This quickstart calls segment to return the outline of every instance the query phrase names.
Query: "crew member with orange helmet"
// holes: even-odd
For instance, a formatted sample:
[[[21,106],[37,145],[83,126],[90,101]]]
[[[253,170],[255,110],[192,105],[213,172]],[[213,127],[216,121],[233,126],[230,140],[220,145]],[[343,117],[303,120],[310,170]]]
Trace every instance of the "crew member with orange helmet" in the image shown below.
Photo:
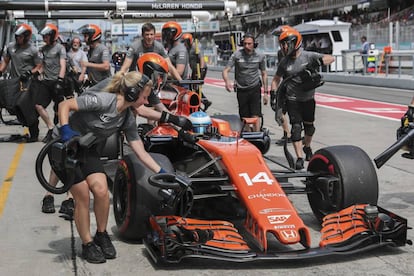
[[[301,49],[302,43],[302,36],[295,28],[287,28],[279,34],[279,42],[282,53],[284,57],[280,62],[271,84],[271,90],[276,91],[283,77],[286,81],[285,86],[285,96],[287,111],[291,127],[291,137],[297,158],[295,166],[298,170],[304,168],[303,152],[307,161],[310,160],[313,154],[310,146],[315,129],[314,125],[315,115],[315,89],[310,89],[306,88],[306,83],[303,82],[300,73],[306,70],[317,70],[322,65],[328,65],[334,62],[334,57],[330,55],[326,55]],[[302,134],[301,136],[302,126],[305,134],[303,151],[302,150]]]
[[[173,65],[178,72],[182,79],[186,79],[188,77],[189,61],[189,57],[188,52],[186,48],[183,43],[181,43],[180,39],[182,35],[182,28],[180,24],[174,21],[170,21],[165,23],[162,27],[162,40],[164,47],[168,50],[168,55]]]
[[[58,42],[59,32],[57,26],[51,23],[47,23],[44,28],[40,30],[39,34],[42,35],[45,44],[40,50],[43,57],[43,64],[42,68],[44,75],[39,91],[36,97],[36,109],[48,128],[47,134],[43,140],[44,144],[48,142],[52,139],[54,124],[58,123],[57,114],[58,104],[64,100],[65,84],[64,79],[66,72],[66,50],[64,46]],[[54,121],[50,119],[46,109],[53,99],[54,105]]]
[[[84,40],[90,48],[88,54],[88,62],[84,62],[84,64],[87,68],[88,78],[92,86],[101,81],[111,76],[110,65],[111,56],[107,47],[101,43],[102,33],[101,28],[94,24],[88,24],[82,27],[81,32],[84,36]]]
[[[21,81],[26,82],[34,74],[38,73],[41,67],[42,61],[38,50],[30,42],[32,34],[32,28],[27,24],[21,24],[16,27],[15,36],[15,40],[8,45],[3,57],[3,61],[0,65],[0,73],[4,73],[10,63],[10,78],[20,78]],[[33,125],[29,126],[30,137],[25,141],[30,142],[37,142],[39,133],[38,122],[36,118],[36,121]]]

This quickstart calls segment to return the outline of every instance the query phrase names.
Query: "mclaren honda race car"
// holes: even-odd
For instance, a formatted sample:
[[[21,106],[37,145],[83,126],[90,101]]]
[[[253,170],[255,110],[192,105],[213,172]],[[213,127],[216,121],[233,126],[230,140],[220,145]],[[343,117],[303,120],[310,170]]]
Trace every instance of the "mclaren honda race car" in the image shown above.
[[[179,86],[171,85],[164,89],[163,93],[174,97],[170,104],[171,112],[190,117],[194,129],[186,131],[165,123],[152,127],[140,125],[141,136],[147,149],[168,173],[155,174],[147,169],[117,136],[107,140],[105,157],[108,173],[112,168],[114,176],[108,177],[112,186],[113,198],[113,209],[119,235],[125,240],[142,240],[149,254],[156,263],[178,263],[187,258],[201,258],[237,262],[246,262],[262,260],[305,259],[337,254],[342,256],[385,246],[403,246],[412,242],[407,239],[407,220],[377,205],[378,197],[378,180],[373,163],[365,152],[356,146],[342,145],[323,148],[316,151],[305,170],[295,170],[290,162],[279,162],[277,157],[267,155],[270,143],[268,130],[264,129],[258,132],[245,131],[245,125],[255,123],[250,117],[242,120],[236,115],[218,115],[210,116],[200,111],[200,98],[198,94]],[[49,153],[52,168],[60,172],[60,177],[65,178],[76,165],[76,148],[73,141],[64,146],[55,141],[45,146],[39,155],[40,160]],[[289,199],[289,194],[301,194],[307,197],[312,211],[321,225],[319,247],[312,247],[310,231]],[[63,192],[69,188],[68,179],[63,187],[51,187],[44,178],[39,177],[43,186],[51,192]],[[75,145],[88,146],[90,138],[81,137]],[[292,159],[285,144],[286,160]],[[55,150],[47,150],[48,145]]]
[[[236,115],[219,115],[211,116],[199,111],[200,100],[197,93],[176,87],[177,95],[172,112],[189,116],[193,124],[193,131],[185,131],[168,124],[162,124],[141,133],[147,149],[168,173],[154,174],[145,168],[134,154],[125,154],[119,163],[113,183],[113,205],[116,222],[121,236],[126,239],[143,240],[146,248],[155,262],[176,263],[186,258],[203,258],[239,262],[259,260],[300,259],[336,254],[350,254],[384,246],[404,246],[407,242],[407,220],[378,206],[378,180],[373,163],[362,149],[349,145],[333,146],[318,150],[311,159],[306,171],[297,171],[266,154],[269,148],[270,140],[267,129],[257,132],[244,131],[245,125],[253,122],[248,118],[242,120]],[[311,248],[310,232],[288,197],[289,193],[306,195],[315,216],[322,224],[319,247]],[[286,158],[290,159],[285,145]],[[294,184],[293,179],[303,180]],[[271,239],[277,241],[275,246]]]

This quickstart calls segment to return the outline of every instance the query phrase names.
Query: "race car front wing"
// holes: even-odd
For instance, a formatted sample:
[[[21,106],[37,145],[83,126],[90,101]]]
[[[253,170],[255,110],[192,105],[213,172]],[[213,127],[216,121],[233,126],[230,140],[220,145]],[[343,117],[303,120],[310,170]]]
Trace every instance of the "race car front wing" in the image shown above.
[[[354,205],[334,214],[330,214],[324,218],[321,231],[321,240],[318,248],[308,248],[297,250],[276,251],[269,247],[267,251],[254,250],[254,246],[249,245],[248,238],[242,236],[237,228],[231,222],[223,221],[202,220],[175,216],[154,216],[149,219],[153,231],[142,241],[155,263],[178,263],[187,258],[196,258],[211,259],[232,262],[247,262],[269,260],[288,260],[316,258],[331,255],[349,255],[385,246],[403,246],[407,244],[411,245],[412,241],[407,239],[407,220],[378,206],[364,205]]]

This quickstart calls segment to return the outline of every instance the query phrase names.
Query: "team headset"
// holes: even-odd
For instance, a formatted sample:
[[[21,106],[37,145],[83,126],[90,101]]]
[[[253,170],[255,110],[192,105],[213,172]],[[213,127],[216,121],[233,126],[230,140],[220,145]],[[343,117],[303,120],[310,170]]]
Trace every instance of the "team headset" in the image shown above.
[[[124,97],[127,102],[135,102],[138,98],[140,93],[145,86],[148,82],[150,80],[147,76],[142,74],[140,80],[135,86],[131,87],[126,86],[124,90]]]
[[[255,48],[257,48],[258,44],[258,42],[256,42],[256,40],[255,36],[251,33],[246,33],[243,37],[243,39],[241,41],[241,45],[238,46],[243,46],[244,42],[244,39],[247,38],[251,38],[253,39],[254,47]]]

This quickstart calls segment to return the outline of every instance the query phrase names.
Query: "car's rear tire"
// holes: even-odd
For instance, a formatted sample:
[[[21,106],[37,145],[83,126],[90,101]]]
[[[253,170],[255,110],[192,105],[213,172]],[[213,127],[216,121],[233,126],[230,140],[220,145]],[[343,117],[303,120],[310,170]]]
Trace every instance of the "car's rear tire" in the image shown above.
[[[308,199],[313,212],[317,219],[321,222],[325,215],[339,211],[354,204],[364,204],[364,203],[376,205],[378,200],[378,181],[376,171],[370,158],[363,150],[358,147],[349,145],[342,145],[323,148],[315,152],[308,166],[308,171],[318,174],[318,177],[308,177],[307,182],[311,191],[308,195]],[[331,176],[337,177],[337,181],[327,181]]]
[[[121,238],[129,240],[139,240],[146,236],[149,230],[149,215],[155,215],[166,214],[171,211],[167,208],[161,209],[160,199],[162,198],[158,195],[158,188],[154,187],[148,183],[148,177],[154,173],[150,170],[132,153],[124,156],[119,165],[116,173],[113,185],[113,209],[116,222],[118,229],[118,233]],[[159,163],[162,168],[169,172],[173,172],[174,170],[171,163],[167,157],[161,154],[151,153],[155,161]]]

